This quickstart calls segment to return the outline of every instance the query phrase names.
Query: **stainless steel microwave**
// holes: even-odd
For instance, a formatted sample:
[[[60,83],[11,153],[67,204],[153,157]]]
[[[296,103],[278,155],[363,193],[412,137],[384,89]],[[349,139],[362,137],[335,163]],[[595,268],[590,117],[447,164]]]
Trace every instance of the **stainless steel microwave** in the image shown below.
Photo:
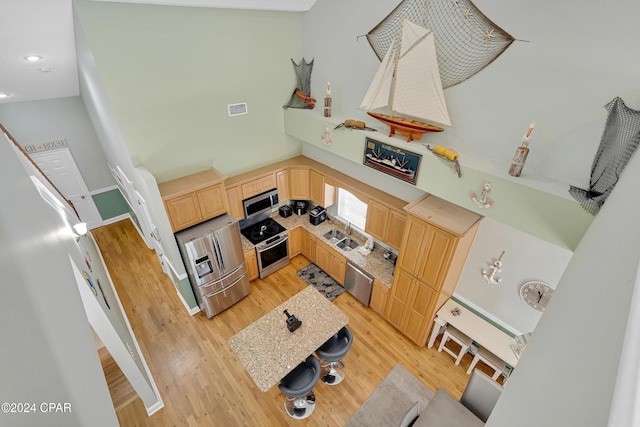
[[[247,219],[262,213],[269,211],[274,207],[278,205],[278,189],[272,189],[247,199],[243,200],[243,206],[245,219]]]

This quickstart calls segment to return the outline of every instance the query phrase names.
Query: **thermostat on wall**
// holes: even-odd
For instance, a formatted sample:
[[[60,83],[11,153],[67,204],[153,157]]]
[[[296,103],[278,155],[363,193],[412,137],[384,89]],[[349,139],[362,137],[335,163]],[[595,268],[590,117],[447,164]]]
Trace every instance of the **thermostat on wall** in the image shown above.
[[[228,106],[228,110],[229,116],[234,116],[238,115],[247,114],[248,112],[247,104],[248,103],[244,102],[243,103],[229,104]]]

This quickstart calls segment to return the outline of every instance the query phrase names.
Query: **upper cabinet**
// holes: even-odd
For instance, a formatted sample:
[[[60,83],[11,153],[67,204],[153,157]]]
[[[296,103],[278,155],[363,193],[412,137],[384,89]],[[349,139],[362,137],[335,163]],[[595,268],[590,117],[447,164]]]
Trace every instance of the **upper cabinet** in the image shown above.
[[[387,244],[395,250],[399,250],[401,243],[406,220],[406,214],[399,210],[390,207],[370,197],[368,204],[365,232],[377,239]]]
[[[335,203],[336,191],[335,187],[326,183],[324,175],[312,169],[309,171],[309,195],[311,200],[315,203],[325,208],[331,206]]]
[[[284,169],[276,173],[276,179],[277,187],[279,195],[279,199],[283,201],[291,199],[290,192],[290,174],[289,169]]]
[[[242,194],[242,200],[246,199],[269,190],[276,188],[276,179],[274,173],[270,173],[252,180],[245,183],[241,184]]]
[[[227,197],[229,206],[229,214],[235,218],[239,220],[244,219],[244,212],[242,204],[242,188],[238,185],[232,187],[226,188]]]
[[[227,194],[224,187],[224,176],[213,168],[208,170],[159,184],[158,187],[173,231],[176,232],[227,212],[228,208]]]
[[[307,200],[310,198],[309,189],[310,172],[309,168],[305,168],[291,167],[289,171],[290,175],[290,198],[298,200]]]

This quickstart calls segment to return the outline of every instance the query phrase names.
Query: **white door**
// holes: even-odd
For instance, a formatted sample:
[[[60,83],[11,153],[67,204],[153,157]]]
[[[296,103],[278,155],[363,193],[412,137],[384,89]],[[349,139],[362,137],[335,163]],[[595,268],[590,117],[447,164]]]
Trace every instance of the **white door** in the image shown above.
[[[88,229],[92,229],[102,225],[102,219],[74,160],[69,150],[65,148],[61,149],[29,154],[31,158],[47,177],[58,189],[62,193],[64,197],[72,202],[81,220],[87,224]]]

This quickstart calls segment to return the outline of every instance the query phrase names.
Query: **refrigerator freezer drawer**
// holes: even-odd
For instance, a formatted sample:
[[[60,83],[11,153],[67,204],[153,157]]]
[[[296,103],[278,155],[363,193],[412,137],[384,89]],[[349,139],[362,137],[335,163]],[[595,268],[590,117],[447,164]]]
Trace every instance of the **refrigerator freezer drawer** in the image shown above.
[[[222,278],[208,283],[204,285],[198,287],[199,294],[202,296],[221,290],[229,286],[233,283],[237,281],[238,278],[246,274],[247,272],[246,264],[244,262],[230,273]]]
[[[201,307],[209,319],[230,307],[234,304],[239,301],[250,293],[250,283],[247,275],[243,274],[234,282],[227,287],[223,289],[203,296]]]

